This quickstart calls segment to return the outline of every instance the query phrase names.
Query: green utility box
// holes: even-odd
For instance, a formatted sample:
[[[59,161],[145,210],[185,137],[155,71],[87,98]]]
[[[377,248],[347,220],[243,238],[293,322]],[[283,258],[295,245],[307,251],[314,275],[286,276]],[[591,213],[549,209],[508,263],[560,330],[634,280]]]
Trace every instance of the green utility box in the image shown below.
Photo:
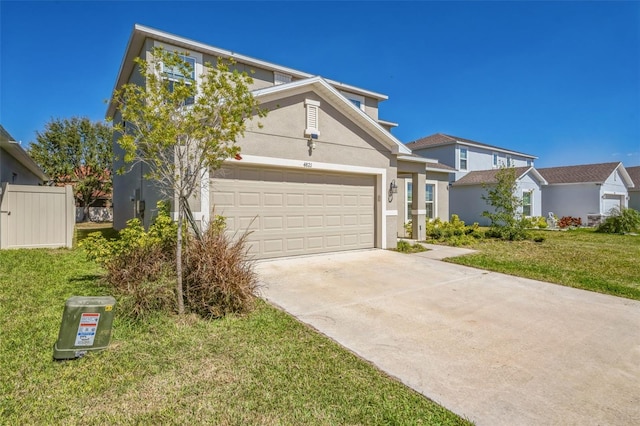
[[[104,350],[109,345],[116,301],[112,296],[92,297],[74,296],[67,299],[65,306],[58,338],[54,346],[53,356],[54,360],[65,360],[78,358],[83,356],[90,351]]]

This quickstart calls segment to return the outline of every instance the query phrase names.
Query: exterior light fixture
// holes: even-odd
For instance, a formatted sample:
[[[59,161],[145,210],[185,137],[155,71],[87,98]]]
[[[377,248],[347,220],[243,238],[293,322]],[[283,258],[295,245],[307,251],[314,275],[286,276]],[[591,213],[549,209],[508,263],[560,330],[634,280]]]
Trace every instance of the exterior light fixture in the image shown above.
[[[393,201],[393,194],[396,194],[397,192],[397,187],[395,179],[390,182],[390,184],[388,194],[388,200],[389,202]]]

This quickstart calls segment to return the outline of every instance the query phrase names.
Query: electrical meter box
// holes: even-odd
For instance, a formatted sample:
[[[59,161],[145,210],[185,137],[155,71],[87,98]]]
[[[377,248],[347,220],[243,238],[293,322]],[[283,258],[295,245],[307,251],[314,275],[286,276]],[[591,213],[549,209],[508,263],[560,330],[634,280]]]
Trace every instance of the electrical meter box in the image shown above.
[[[84,356],[87,352],[107,349],[110,340],[116,300],[110,296],[90,297],[74,296],[67,299],[64,310],[58,338],[54,346],[53,355],[54,360],[65,360],[78,358]]]

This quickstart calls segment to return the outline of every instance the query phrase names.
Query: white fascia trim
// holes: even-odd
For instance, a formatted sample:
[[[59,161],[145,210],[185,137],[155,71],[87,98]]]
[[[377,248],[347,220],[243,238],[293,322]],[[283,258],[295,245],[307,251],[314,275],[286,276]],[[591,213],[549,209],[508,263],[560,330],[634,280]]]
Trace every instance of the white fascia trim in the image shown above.
[[[521,180],[525,176],[530,173],[539,181],[541,185],[548,185],[548,183],[540,173],[532,166],[530,168],[520,175],[517,179],[517,180]]]
[[[378,123],[385,126],[394,127],[398,127],[399,125],[398,123],[390,121],[379,119],[378,118]]]
[[[619,172],[625,181],[627,188],[631,188],[635,187],[634,183],[627,171],[624,167],[622,163],[621,163],[613,170],[615,171],[611,174],[618,172]]]
[[[364,174],[377,175],[386,175],[386,169],[330,163],[325,163],[303,160],[294,160],[281,158],[249,155],[242,154],[242,160],[228,159],[225,162],[229,164],[235,164],[236,162],[241,165],[243,164],[262,165],[290,168],[295,168],[307,170],[317,170]]]
[[[497,147],[489,146],[456,140],[455,143],[462,145],[480,148],[485,150],[489,150],[496,151],[508,154],[534,159],[538,159],[538,157],[524,153],[519,152],[505,149]],[[442,144],[445,145],[447,144]]]
[[[308,73],[247,56],[192,40],[168,33],[148,27],[136,24],[133,30],[143,35],[153,38],[167,41],[171,43],[176,43],[186,48],[191,48],[216,56],[232,58],[239,62],[274,71],[277,71],[294,76],[298,78],[308,78],[314,76]],[[335,81],[327,80],[333,85],[371,97],[381,100],[387,100],[388,96],[364,89],[342,83]]]
[[[376,175],[380,188],[375,188],[376,198],[375,196],[374,207],[378,202],[378,195],[380,195],[381,214],[380,225],[381,238],[380,239],[380,246],[383,250],[387,248],[386,235],[386,220],[381,219],[388,216],[384,189],[387,187],[387,170],[384,168],[377,168],[328,163],[316,162],[269,157],[242,154],[242,160],[228,159],[224,163],[233,164],[237,161],[240,165],[244,164],[270,166],[304,170],[315,170],[372,175]]]
[[[399,155],[398,154],[397,159],[403,161],[420,163],[429,164],[438,164],[438,160],[428,158],[419,156],[403,155]]]
[[[257,98],[265,96],[278,94],[286,91],[290,91],[311,85],[318,85],[333,95],[336,102],[339,102],[349,110],[355,113],[358,118],[365,121],[374,128],[380,137],[388,140],[395,146],[390,150],[395,154],[411,154],[411,150],[384,128],[377,122],[347,99],[335,88],[329,84],[326,80],[319,76],[316,76],[305,80],[299,80],[291,83],[274,86],[256,90],[251,93]]]

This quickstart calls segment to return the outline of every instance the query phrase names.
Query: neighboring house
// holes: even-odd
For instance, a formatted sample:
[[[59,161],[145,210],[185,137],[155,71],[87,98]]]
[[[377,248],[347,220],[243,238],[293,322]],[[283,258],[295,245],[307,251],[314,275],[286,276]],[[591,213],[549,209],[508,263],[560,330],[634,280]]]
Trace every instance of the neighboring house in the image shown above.
[[[477,222],[482,226],[489,226],[490,220],[482,215],[484,211],[494,212],[493,207],[482,198],[487,194],[488,189],[497,182],[495,177],[500,169],[491,169],[493,170],[475,171],[470,172],[452,184],[449,192],[450,210],[452,214],[457,214],[461,220],[468,224]],[[519,214],[526,217],[541,216],[543,201],[542,202],[543,186],[548,183],[534,167],[515,167],[516,178],[516,194],[522,201],[522,206],[519,210]]]
[[[542,200],[543,215],[554,214],[559,217],[568,216],[579,217],[585,225],[597,225],[614,207],[618,208],[627,207],[629,191],[634,185],[628,172],[620,162],[544,168],[537,170],[549,184],[544,188]]]
[[[626,167],[626,170],[630,177],[634,185],[633,187],[628,189],[629,196],[628,207],[640,211],[640,166],[635,166],[633,167]]]
[[[518,196],[524,197],[529,206],[525,209],[530,212],[529,216],[539,215],[540,209],[540,185],[543,180],[532,168],[537,157],[527,154],[468,139],[441,133],[437,133],[406,144],[414,154],[431,159],[450,168],[450,185],[447,191],[441,190],[440,194],[448,196],[448,216],[440,216],[446,218],[454,213],[467,223],[477,222],[481,224],[488,224],[488,219],[482,216],[482,212],[490,208],[482,197],[486,192],[483,186],[494,182],[495,172],[502,167],[514,167],[518,169],[519,179]]]
[[[506,149],[472,140],[444,134],[437,133],[406,144],[414,154],[425,157],[435,159],[439,162],[455,169],[454,181],[468,173],[474,171],[498,169],[502,166],[513,167],[529,167],[534,166],[535,156]]]
[[[43,185],[49,178],[14,138],[0,125],[0,183],[6,183],[18,185]]]
[[[70,185],[62,188],[42,186],[49,178],[14,138],[0,124],[0,249],[17,248],[71,247],[74,225],[74,216],[73,195]]]
[[[257,258],[264,258],[354,249],[396,247],[399,207],[405,203],[398,190],[398,181],[410,176],[417,188],[426,187],[427,179],[435,181],[448,174],[427,160],[412,156],[411,151],[388,131],[396,124],[378,118],[378,104],[387,99],[385,95],[246,56],[136,24],[130,38],[116,82],[116,89],[129,82],[143,84],[134,66],[134,57],[148,58],[154,46],[189,52],[195,66],[196,84],[205,62],[215,63],[217,58],[233,58],[238,69],[252,73],[254,95],[269,112],[266,118],[248,123],[245,136],[237,142],[241,149],[241,160],[228,160],[222,169],[211,175],[209,184],[202,186],[199,196],[192,204],[195,219],[205,225],[213,214],[224,215],[231,232],[250,230],[251,253]],[[114,176],[113,189],[114,226],[120,230],[131,217],[142,217],[147,226],[153,215],[153,209],[160,196],[154,184],[144,180],[139,167],[126,174]],[[428,208],[424,191],[415,191],[411,207],[416,236],[420,237]],[[108,105],[107,115],[119,123],[120,116],[113,102]],[[120,149],[115,143],[115,154],[119,157]]]

